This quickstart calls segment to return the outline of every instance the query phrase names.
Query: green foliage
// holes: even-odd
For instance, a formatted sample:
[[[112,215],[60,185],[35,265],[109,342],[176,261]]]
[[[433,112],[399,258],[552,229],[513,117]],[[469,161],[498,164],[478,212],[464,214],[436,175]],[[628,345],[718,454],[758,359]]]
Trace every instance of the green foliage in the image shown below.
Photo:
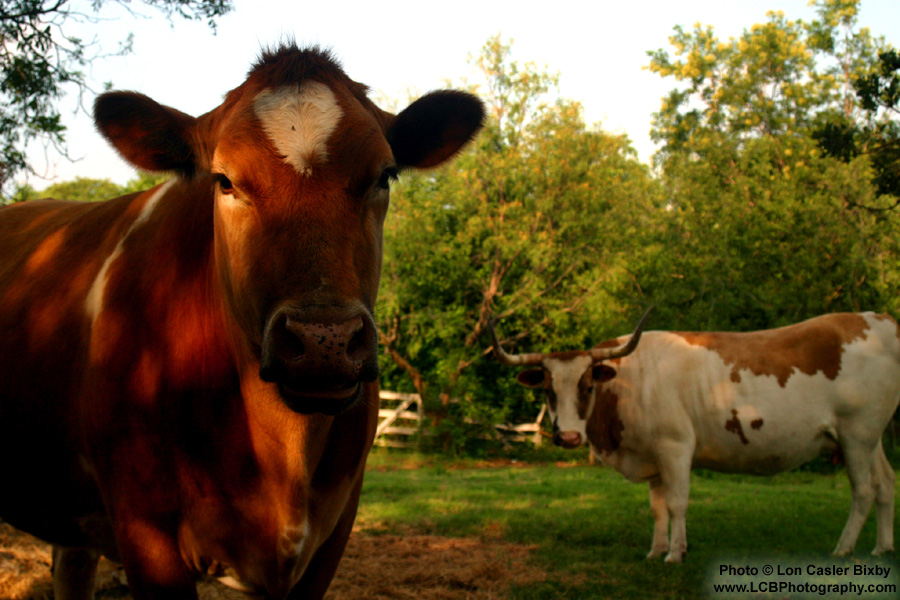
[[[487,42],[476,64],[485,80],[483,91],[490,112],[486,128],[470,150],[444,170],[406,179],[396,187],[386,227],[385,269],[377,313],[382,337],[394,361],[384,364],[386,386],[403,389],[405,373],[419,378],[419,391],[448,407],[452,397],[461,400],[450,412],[458,420],[533,418],[538,410],[531,397],[512,381],[511,374],[487,356],[485,328],[492,315],[503,319],[503,331],[516,334],[524,345],[538,347],[572,343],[593,345],[603,333],[640,309],[611,302],[610,290],[630,285],[626,268],[628,249],[658,193],[647,168],[639,163],[626,138],[585,126],[580,105],[569,100],[548,101],[545,94],[555,89],[557,77],[510,60],[510,48],[495,37]]]
[[[98,201],[112,198],[122,194],[121,187],[107,179],[94,179],[78,177],[74,180],[50,185],[41,193],[41,197],[81,201]]]
[[[900,102],[900,53],[893,49],[879,53],[879,66],[878,71],[858,78],[855,82],[855,88],[863,109],[870,112],[876,111],[880,108],[896,111]]]
[[[50,198],[88,202],[103,201],[123,195],[147,190],[169,179],[171,175],[163,173],[153,173],[139,172],[136,176],[121,186],[107,179],[97,179],[77,177],[73,180],[53,184],[38,192],[31,186],[27,184],[15,187],[12,194],[5,198],[0,196],[0,205],[7,204],[41,198]]]
[[[119,194],[121,195],[143,191],[151,188],[164,182],[174,176],[170,173],[154,173],[141,171],[137,173],[136,177],[128,181],[125,185],[120,188]]]
[[[823,151],[823,146],[837,147],[857,134],[850,128],[836,125],[864,115],[856,105],[851,83],[870,69],[882,41],[871,39],[866,29],[854,30],[857,1],[829,0],[816,3],[819,18],[811,24],[787,20],[782,12],[768,14],[768,22],[752,26],[738,38],[719,42],[711,27],[696,26],[690,33],[676,27],[674,57],[662,50],[651,53],[650,69],[679,83],[654,118],[653,137],[663,145],[655,160],[662,171],[667,201],[658,236],[649,244],[637,277],[647,295],[660,307],[654,321],[663,328],[706,329],[754,329],[786,324],[824,312],[867,309],[896,310],[895,288],[897,215],[884,210],[896,204],[897,198],[884,195],[876,176],[879,168],[872,156],[846,149],[842,153]]]
[[[551,99],[559,77],[511,60],[510,46],[492,37],[474,62],[485,82],[480,89],[491,114],[484,133],[466,154],[445,170],[405,180],[396,190],[386,228],[385,274],[378,311],[382,339],[388,351],[383,361],[385,387],[419,391],[429,400],[428,413],[436,416],[445,448],[492,451],[474,440],[478,423],[531,419],[544,396],[519,387],[512,372],[492,361],[483,332],[490,317],[497,317],[503,343],[515,352],[584,348],[629,330],[643,305],[656,304],[651,328],[750,330],[784,325],[827,312],[850,310],[897,311],[899,220],[893,208],[900,200],[890,177],[897,179],[895,106],[891,103],[895,63],[890,47],[856,24],[858,0],[819,0],[816,18],[808,24],[775,11],[734,39],[720,40],[711,26],[675,27],[671,50],[650,52],[650,70],[675,81],[654,119],[652,137],[661,144],[654,175],[636,161],[627,140],[585,125],[578,102]]]
[[[754,137],[783,135],[807,122],[811,115],[810,108],[826,100],[834,91],[836,84],[830,76],[804,76],[814,74],[815,56],[803,41],[803,24],[787,20],[782,12],[769,12],[769,22],[755,25],[740,37],[723,42],[716,37],[712,27],[698,24],[689,32],[678,26],[669,41],[675,47],[674,58],[662,49],[651,53],[650,70],[664,77],[672,77],[682,85],[664,99],[660,112],[655,115],[653,139],[663,143],[662,161],[672,152],[690,150],[695,144],[704,142],[701,132],[710,136],[708,143],[723,139],[737,141]]]
[[[454,402],[448,407],[439,408],[442,418],[433,422],[432,426],[426,430],[431,434],[422,439],[420,446],[423,452],[482,458],[494,457],[503,455],[504,446],[493,424],[505,422],[505,415],[499,410],[491,410],[487,403],[472,402],[465,404]]]
[[[847,163],[860,155],[868,156],[874,171],[872,180],[880,194],[891,196],[896,200],[890,208],[895,207],[900,200],[900,122],[897,118],[900,114],[900,56],[895,49],[879,52],[877,64],[867,70],[868,74],[857,75],[852,82],[865,118],[855,119],[842,114],[831,115],[813,135],[825,153]]]
[[[93,22],[109,4],[130,5],[129,0],[91,0],[92,13],[84,12],[84,8],[73,8],[69,0],[0,0],[0,116],[0,188],[4,187],[16,173],[27,169],[26,146],[32,140],[38,139],[64,153],[65,130],[57,104],[69,86],[75,86],[81,94],[87,90],[87,80],[83,69],[94,57],[89,54],[97,42],[88,42],[66,34],[67,22]],[[141,0],[145,4],[160,10],[168,17],[177,16],[189,19],[206,19],[212,28],[216,18],[232,10],[232,0]],[[119,52],[124,53],[130,50],[130,38],[123,42]]]
[[[32,186],[26,183],[27,184],[14,184],[11,192],[7,195],[3,194],[2,188],[0,188],[0,206],[7,204],[11,204],[39,198],[41,197],[41,193],[36,191]]]

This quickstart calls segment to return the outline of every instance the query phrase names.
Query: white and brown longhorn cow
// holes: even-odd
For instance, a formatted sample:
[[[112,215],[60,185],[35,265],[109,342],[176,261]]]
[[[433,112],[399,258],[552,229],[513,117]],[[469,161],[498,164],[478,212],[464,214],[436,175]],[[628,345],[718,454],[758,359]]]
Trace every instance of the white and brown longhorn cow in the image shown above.
[[[880,439],[900,400],[900,331],[892,317],[871,313],[829,314],[779,329],[742,333],[700,333],[649,331],[642,335],[643,319],[632,335],[608,341],[588,351],[510,355],[505,352],[491,329],[494,352],[504,365],[531,365],[517,376],[522,385],[546,388],[556,444],[573,449],[589,442],[597,456],[633,482],[648,481],[655,526],[650,559],[668,552],[666,562],[680,562],[687,548],[686,527],[690,472],[695,467],[727,472],[769,475],[799,467],[829,448],[842,450],[852,489],[851,512],[834,553],[840,556],[851,552],[872,505],[876,504],[877,532],[876,555],[893,550],[894,476]]]

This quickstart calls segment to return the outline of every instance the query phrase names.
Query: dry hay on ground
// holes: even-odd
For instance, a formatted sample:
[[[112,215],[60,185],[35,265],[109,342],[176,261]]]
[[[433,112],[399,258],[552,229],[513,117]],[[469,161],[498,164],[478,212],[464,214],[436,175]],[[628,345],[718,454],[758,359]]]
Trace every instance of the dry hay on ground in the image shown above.
[[[0,597],[4,600],[52,600],[53,596],[50,572],[51,558],[51,546],[0,521]],[[98,589],[97,600],[110,600],[118,598],[130,598],[123,583],[124,579],[120,567],[103,559],[98,570]]]
[[[406,535],[377,534],[355,531],[349,542],[343,559],[326,600],[498,600],[506,597],[510,586],[530,584],[545,580],[546,574],[530,565],[529,556],[533,548],[499,541],[410,534]],[[0,598],[7,600],[52,600],[50,546],[0,521]],[[130,599],[119,568],[104,559],[99,570],[97,600]],[[248,597],[216,584],[201,584],[200,600],[239,600]]]
[[[17,600],[27,598],[52,598],[52,591],[49,586],[50,547],[37,539],[20,533],[7,524],[0,522],[0,597],[11,600]],[[38,590],[34,585],[40,574],[45,577],[47,585]],[[33,595],[32,591],[38,591],[37,595]]]
[[[351,539],[330,591],[326,596],[326,600],[414,600],[488,600],[505,598],[510,585],[525,585],[545,580],[546,574],[529,565],[530,547],[505,543],[495,540],[482,540],[471,538],[451,538],[423,535],[372,535],[356,532]]]

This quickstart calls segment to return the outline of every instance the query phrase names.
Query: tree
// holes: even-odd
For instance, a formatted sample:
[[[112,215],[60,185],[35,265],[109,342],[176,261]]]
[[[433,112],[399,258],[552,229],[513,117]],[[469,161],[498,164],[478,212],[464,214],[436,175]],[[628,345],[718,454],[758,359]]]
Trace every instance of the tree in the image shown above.
[[[165,173],[159,173],[139,172],[136,176],[121,186],[107,179],[97,179],[77,177],[73,180],[55,183],[40,191],[27,184],[15,187],[13,193],[7,198],[0,198],[0,203],[13,203],[42,198],[49,198],[87,202],[103,201],[123,195],[147,190],[169,179],[173,175]]]
[[[489,111],[489,120],[473,148],[447,169],[403,180],[395,190],[386,227],[385,269],[377,312],[382,341],[391,360],[384,363],[384,383],[395,388],[413,386],[445,412],[489,423],[515,416],[534,418],[532,396],[521,391],[508,372],[488,356],[485,328],[491,318],[499,318],[513,348],[519,343],[536,349],[597,343],[613,327],[625,328],[641,307],[615,304],[610,291],[633,286],[624,264],[640,222],[657,193],[647,168],[639,163],[627,139],[586,126],[577,102],[550,99],[558,77],[510,59],[511,48],[495,37],[489,40],[475,63],[485,82],[482,88]]]
[[[675,49],[674,56],[662,49],[651,53],[650,70],[679,82],[654,117],[653,136],[663,146],[655,158],[667,189],[666,225],[653,253],[643,261],[639,280],[660,307],[657,323],[677,323],[679,327],[753,329],[783,324],[828,311],[896,307],[889,283],[895,280],[891,246],[898,225],[890,215],[876,216],[864,207],[886,207],[893,201],[879,194],[870,157],[855,154],[843,160],[822,151],[817,134],[829,120],[864,118],[852,82],[871,70],[882,40],[873,40],[865,29],[855,30],[856,0],[821,0],[816,3],[818,18],[810,24],[789,20],[780,12],[769,12],[767,22],[754,25],[735,40],[719,41],[712,28],[696,25],[690,33],[678,27],[670,40]]]
[[[877,72],[856,78],[854,87],[864,110],[871,112],[876,112],[881,109],[894,114],[900,113],[900,53],[893,49],[880,52],[878,56],[879,60]]]
[[[49,186],[40,194],[41,197],[80,201],[99,201],[113,198],[122,194],[122,188],[108,179],[96,179],[77,177],[75,180],[57,183]]]
[[[147,190],[160,184],[174,176],[170,173],[149,172],[139,171],[136,176],[127,182],[120,190],[119,194],[127,194]]]
[[[880,51],[875,69],[853,78],[853,87],[864,116],[858,119],[853,119],[842,114],[831,115],[813,134],[823,152],[847,163],[859,156],[868,156],[875,172],[873,181],[881,194],[892,197],[895,201],[886,208],[892,209],[900,206],[900,108],[900,54],[894,49]],[[884,205],[873,209],[884,210]]]
[[[0,190],[6,185],[15,174],[29,168],[26,159],[26,146],[31,140],[40,139],[64,153],[65,129],[57,105],[68,87],[73,86],[82,94],[87,88],[86,76],[81,70],[89,60],[88,54],[95,44],[66,34],[67,25],[76,22],[91,22],[110,4],[130,5],[129,0],[92,0],[89,8],[81,8],[70,0],[0,0]],[[161,11],[169,18],[176,16],[188,19],[206,19],[211,28],[215,26],[215,19],[231,10],[232,0],[140,0],[145,4]],[[129,52],[130,40],[125,39],[119,53]]]
[[[42,196],[34,187],[27,183],[24,184],[16,184],[12,187],[12,191],[7,195],[0,194],[0,205],[17,203],[39,198]]]

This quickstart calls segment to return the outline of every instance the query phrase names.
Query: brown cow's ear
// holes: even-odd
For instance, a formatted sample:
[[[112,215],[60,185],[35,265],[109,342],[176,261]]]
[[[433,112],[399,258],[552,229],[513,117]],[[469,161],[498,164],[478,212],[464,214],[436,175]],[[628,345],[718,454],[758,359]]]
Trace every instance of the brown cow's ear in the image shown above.
[[[99,131],[118,151],[127,161],[138,168],[150,171],[176,171],[189,176],[196,168],[196,153],[191,141],[195,136],[197,120],[189,115],[158,103],[146,96],[135,92],[109,92],[98,97],[94,105],[94,120]]]
[[[544,383],[545,375],[543,368],[536,368],[522,371],[516,376],[519,383],[527,387],[539,387]]]
[[[601,363],[593,366],[592,377],[596,382],[603,383],[611,380],[616,377],[617,371],[613,368],[607,365]]]
[[[387,134],[396,162],[400,167],[429,168],[443,163],[462,149],[482,127],[484,118],[484,108],[480,100],[471,94],[454,90],[446,90],[431,93],[421,97],[396,116]]]

